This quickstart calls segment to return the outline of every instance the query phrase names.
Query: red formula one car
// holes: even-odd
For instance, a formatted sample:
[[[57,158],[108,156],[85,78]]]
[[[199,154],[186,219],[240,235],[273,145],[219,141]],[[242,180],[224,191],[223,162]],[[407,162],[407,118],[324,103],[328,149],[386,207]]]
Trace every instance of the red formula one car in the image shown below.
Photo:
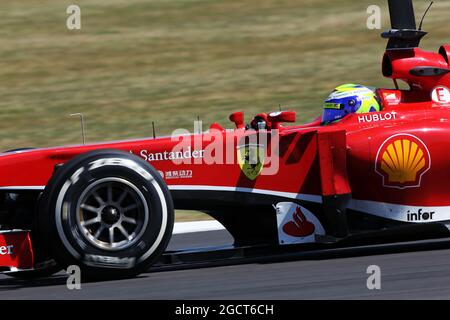
[[[412,239],[423,238],[427,232],[436,237],[448,236],[450,214],[450,46],[443,45],[437,53],[421,51],[418,47],[420,40],[426,33],[416,28],[411,0],[389,0],[392,30],[382,34],[389,41],[382,65],[383,76],[409,83],[410,90],[378,89],[377,94],[382,106],[381,111],[362,114],[350,114],[339,122],[322,126],[320,119],[302,126],[283,126],[282,123],[295,121],[295,112],[285,111],[257,115],[247,126],[240,111],[229,116],[237,128],[229,131],[214,123],[207,132],[193,134],[185,133],[169,137],[7,152],[0,154],[0,189],[1,195],[0,226],[0,269],[20,277],[35,277],[49,274],[70,265],[78,265],[86,278],[111,278],[131,276],[143,271],[162,257],[171,236],[174,222],[174,208],[200,210],[219,220],[234,238],[236,247],[267,245],[273,247],[319,243],[333,243],[360,235],[410,233]]]

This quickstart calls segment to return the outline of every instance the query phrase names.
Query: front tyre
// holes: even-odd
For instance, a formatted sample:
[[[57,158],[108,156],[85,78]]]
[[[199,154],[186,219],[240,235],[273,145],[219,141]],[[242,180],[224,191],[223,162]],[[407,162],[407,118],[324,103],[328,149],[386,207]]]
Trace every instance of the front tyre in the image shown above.
[[[174,220],[173,203],[168,189],[159,173],[145,161],[131,154],[113,150],[98,150],[76,157],[57,170],[44,191],[41,203],[39,217],[40,232],[58,264],[64,267],[71,265],[78,265],[84,278],[96,280],[130,277],[145,271],[164,251],[171,237]]]

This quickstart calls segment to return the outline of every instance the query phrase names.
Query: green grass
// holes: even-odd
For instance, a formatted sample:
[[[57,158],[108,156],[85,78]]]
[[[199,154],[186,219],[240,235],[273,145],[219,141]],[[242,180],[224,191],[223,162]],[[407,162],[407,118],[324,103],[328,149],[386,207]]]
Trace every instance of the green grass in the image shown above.
[[[175,217],[176,221],[179,222],[197,221],[204,220],[213,220],[210,216],[203,213],[197,211],[183,210],[176,210]]]
[[[366,30],[366,8],[375,1],[338,0],[134,0],[2,0],[0,7],[0,150],[29,146],[40,147],[80,142],[78,119],[69,117],[69,113],[82,112],[87,117],[87,142],[151,136],[151,121],[156,121],[157,134],[170,134],[174,128],[192,129],[193,120],[199,115],[206,125],[214,121],[230,127],[227,118],[232,111],[245,110],[248,121],[254,113],[278,109],[278,105],[298,111],[299,123],[310,120],[320,113],[323,99],[338,84],[350,82],[381,86],[392,85],[380,75],[380,63],[386,42],[379,37],[380,30]],[[448,31],[449,1],[438,1],[429,14],[423,27],[432,33],[423,43],[426,49],[435,50],[450,38]],[[77,3],[82,10],[82,31],[66,30],[66,6]],[[383,28],[389,28],[386,1],[378,0],[384,11]],[[422,14],[428,2],[415,0],[416,12]]]

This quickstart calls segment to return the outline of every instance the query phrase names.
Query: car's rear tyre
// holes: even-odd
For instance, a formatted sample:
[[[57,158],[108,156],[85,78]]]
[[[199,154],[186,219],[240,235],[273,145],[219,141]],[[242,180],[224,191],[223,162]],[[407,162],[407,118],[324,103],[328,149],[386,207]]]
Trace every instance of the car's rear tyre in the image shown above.
[[[65,268],[70,265],[79,265],[83,278],[97,280],[130,277],[145,271],[164,251],[171,237],[174,220],[174,210],[170,193],[162,178],[154,168],[143,160],[131,154],[113,150],[98,150],[77,156],[57,170],[44,191],[41,201],[39,217],[40,235],[45,237],[45,242],[58,264]]]

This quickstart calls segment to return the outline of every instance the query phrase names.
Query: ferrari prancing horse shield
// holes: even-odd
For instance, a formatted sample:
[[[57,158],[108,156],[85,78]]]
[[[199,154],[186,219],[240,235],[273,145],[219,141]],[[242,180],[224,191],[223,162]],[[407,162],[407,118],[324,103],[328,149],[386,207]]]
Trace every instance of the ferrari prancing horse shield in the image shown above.
[[[265,149],[264,145],[256,144],[245,144],[237,147],[237,160],[240,166],[241,170],[249,180],[255,180],[260,174],[262,170],[264,165],[265,153]]]

